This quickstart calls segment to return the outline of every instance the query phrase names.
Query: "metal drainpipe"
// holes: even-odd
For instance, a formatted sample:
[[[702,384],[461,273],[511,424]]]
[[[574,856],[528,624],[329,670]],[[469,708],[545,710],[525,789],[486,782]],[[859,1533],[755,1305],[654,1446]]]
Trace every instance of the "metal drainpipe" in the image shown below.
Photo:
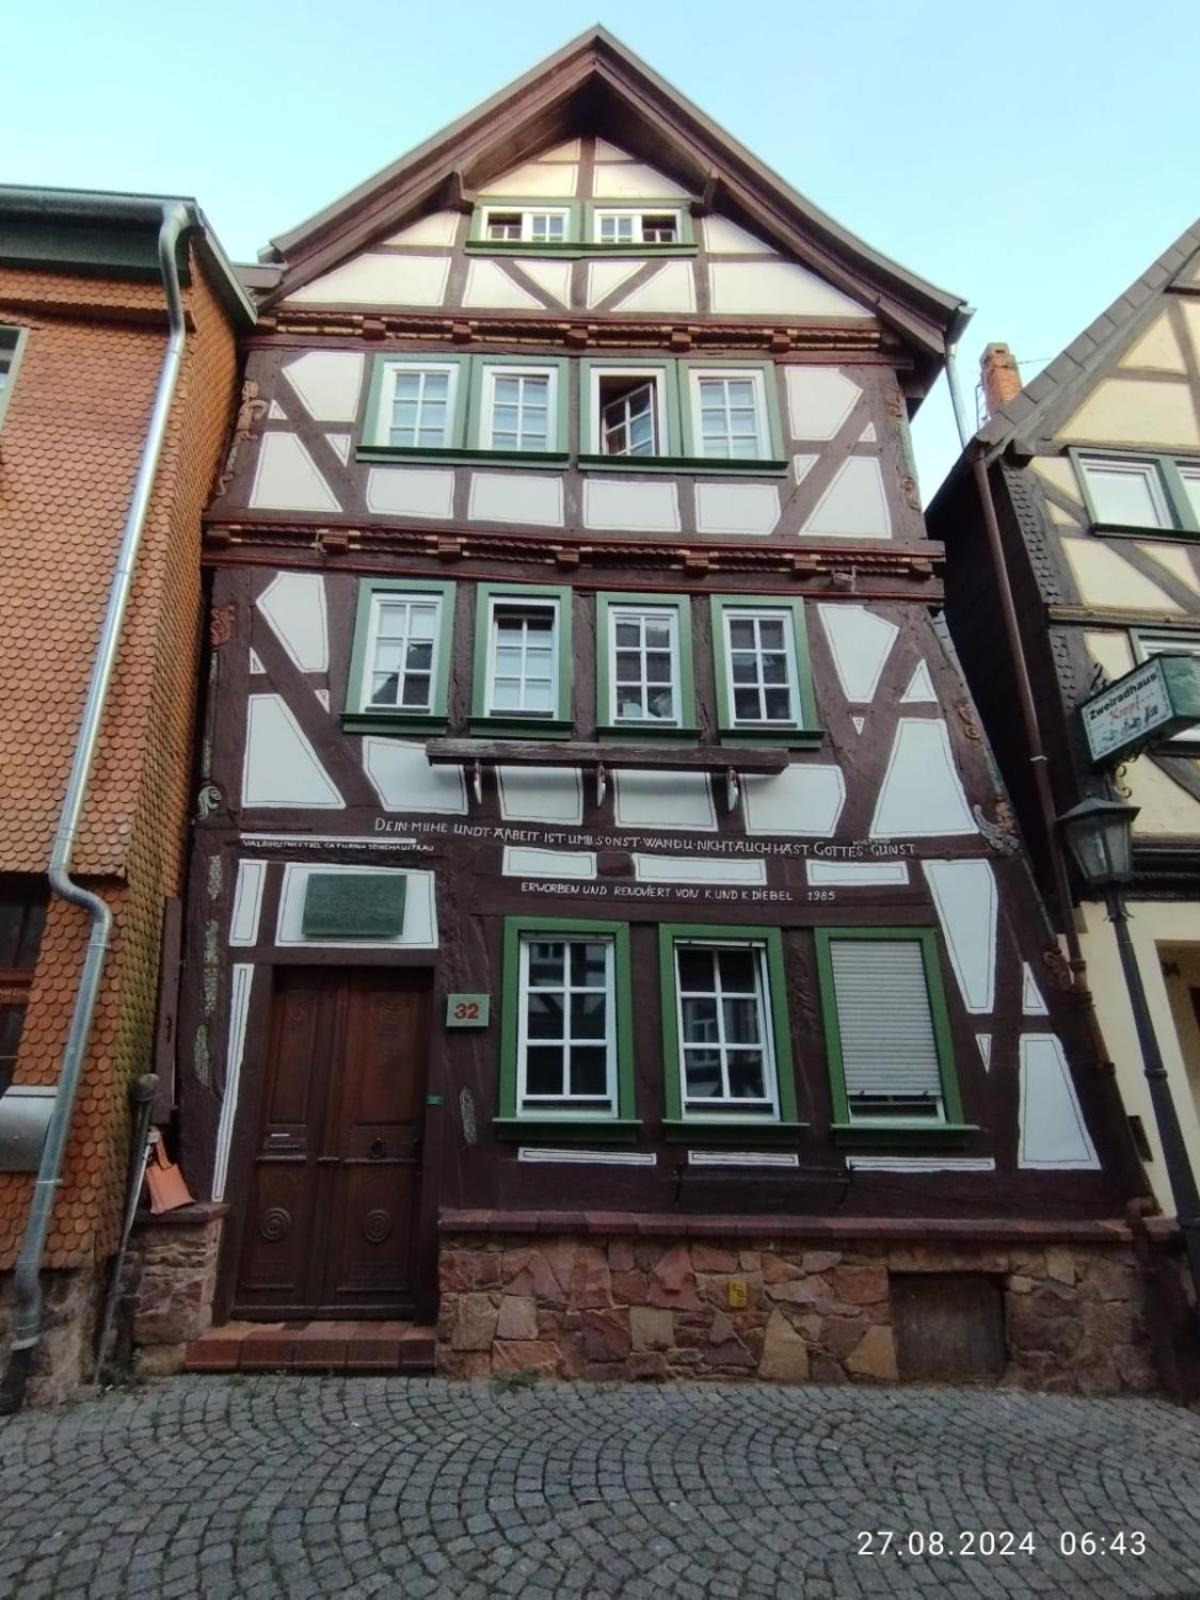
[[[57,1093],[44,1144],[14,1278],[16,1313],[14,1334],[0,1391],[0,1415],[16,1411],[23,1403],[33,1355],[41,1334],[42,1313],[41,1262],[52,1218],[78,1086],[84,1063],[111,932],[112,915],[104,899],[72,881],[70,869],[115,665],[136,564],[184,352],[186,328],[175,252],[182,235],[200,225],[191,207],[176,203],[164,207],[158,240],[158,253],[169,318],[169,336],[150,421],[111,583],[103,626],[94,660],[71,770],[48,865],[49,881],[53,894],[88,911],[91,930],[57,1085]]]

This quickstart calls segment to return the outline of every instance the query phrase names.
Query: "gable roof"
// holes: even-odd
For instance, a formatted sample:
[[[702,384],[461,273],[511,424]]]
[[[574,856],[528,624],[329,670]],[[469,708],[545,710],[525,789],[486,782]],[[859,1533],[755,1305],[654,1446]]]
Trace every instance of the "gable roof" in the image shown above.
[[[603,28],[597,25],[580,35],[504,89],[294,229],[275,237],[261,259],[282,265],[282,277],[267,302],[279,299],[431,206],[456,200],[556,141],[584,132],[606,136],[675,178],[694,193],[718,197],[721,210],[749,224],[835,286],[866,304],[909,345],[927,384],[939,371],[947,342],[954,342],[970,314],[962,298],[940,289],[871,248],[798,193]]]

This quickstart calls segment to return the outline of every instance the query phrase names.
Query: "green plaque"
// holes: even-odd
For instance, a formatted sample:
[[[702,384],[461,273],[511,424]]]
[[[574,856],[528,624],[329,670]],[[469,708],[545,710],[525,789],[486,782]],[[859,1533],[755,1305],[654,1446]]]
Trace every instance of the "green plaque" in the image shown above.
[[[307,880],[301,932],[308,938],[386,939],[401,935],[404,924],[406,877],[398,874],[365,872],[361,873],[313,873]]]
[[[488,1026],[490,1018],[490,995],[486,993],[452,993],[447,996],[446,1028],[482,1028]]]

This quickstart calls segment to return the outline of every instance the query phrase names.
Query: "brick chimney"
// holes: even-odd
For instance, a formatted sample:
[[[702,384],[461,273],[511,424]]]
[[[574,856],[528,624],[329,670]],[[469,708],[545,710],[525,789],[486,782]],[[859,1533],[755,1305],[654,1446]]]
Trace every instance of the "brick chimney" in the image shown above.
[[[1022,388],[1022,381],[1016,361],[1007,344],[994,343],[987,345],[981,359],[981,379],[987,414],[989,418],[1011,400]]]

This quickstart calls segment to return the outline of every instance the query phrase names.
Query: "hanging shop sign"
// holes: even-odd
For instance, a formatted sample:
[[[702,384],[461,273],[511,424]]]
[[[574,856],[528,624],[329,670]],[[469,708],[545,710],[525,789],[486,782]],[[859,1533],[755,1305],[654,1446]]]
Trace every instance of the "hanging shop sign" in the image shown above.
[[[1097,766],[1113,764],[1151,743],[1158,744],[1200,721],[1200,656],[1162,654],[1150,658],[1085,701],[1079,709],[1092,762]]]

